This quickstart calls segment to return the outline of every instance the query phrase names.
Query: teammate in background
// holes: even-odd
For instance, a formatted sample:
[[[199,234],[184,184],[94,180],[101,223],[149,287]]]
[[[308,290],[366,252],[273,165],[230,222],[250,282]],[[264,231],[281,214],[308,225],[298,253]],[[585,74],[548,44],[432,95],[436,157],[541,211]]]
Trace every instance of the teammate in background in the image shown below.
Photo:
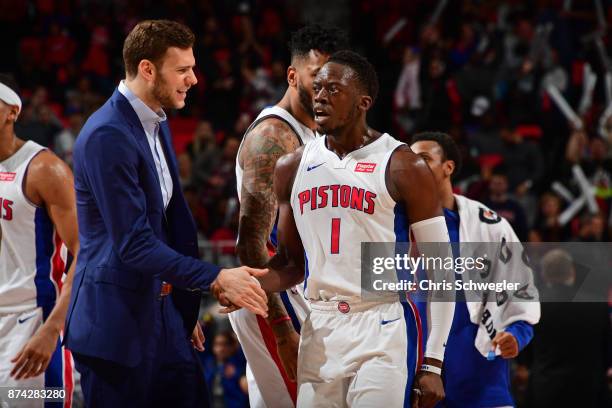
[[[279,160],[274,173],[274,188],[279,201],[278,252],[269,262],[270,274],[259,279],[267,291],[283,290],[301,281],[306,276],[305,293],[313,309],[302,327],[298,361],[298,407],[355,406],[377,406],[392,407],[407,406],[414,388],[414,406],[432,406],[444,396],[440,374],[445,345],[455,306],[452,302],[430,302],[432,325],[423,366],[419,364],[419,325],[415,325],[412,304],[400,302],[397,293],[376,301],[367,301],[361,298],[361,264],[359,255],[361,242],[394,242],[398,233],[394,225],[396,205],[404,203],[406,215],[412,225],[412,232],[418,242],[448,242],[448,236],[434,179],[426,164],[404,144],[369,127],[366,122],[366,114],[375,101],[378,91],[378,81],[373,67],[361,56],[350,51],[341,51],[332,55],[314,79],[314,108],[317,131],[323,136]],[[413,378],[420,365],[420,370],[413,384]]]
[[[466,302],[464,292],[457,292],[457,304],[445,354],[443,379],[446,396],[444,407],[497,407],[514,405],[510,392],[510,384],[508,360],[517,356],[533,337],[533,325],[539,321],[540,310],[538,301],[522,302],[513,302],[512,311],[504,314],[503,320],[513,322],[503,327],[496,327],[497,333],[489,344],[489,350],[479,351],[475,345],[479,327],[474,321],[479,322],[479,317],[470,318],[472,313]],[[413,136],[411,149],[425,160],[433,172],[441,199],[451,242],[478,242],[501,243],[504,238],[508,242],[520,242],[507,221],[493,212],[481,203],[453,193],[451,179],[452,175],[459,172],[461,165],[461,158],[457,145],[448,134],[436,132],[425,132]],[[490,361],[483,355],[484,351],[494,351],[497,347],[501,356]],[[512,257],[518,264],[511,267],[528,271],[520,256]],[[482,307],[477,307],[475,315],[482,316],[484,311]],[[530,273],[527,279],[532,281],[528,292],[535,290]]]
[[[66,244],[71,255],[78,252],[78,237],[73,177],[70,168],[50,151],[34,142],[21,140],[14,134],[14,126],[22,107],[16,84],[9,76],[0,75],[0,382],[0,386],[37,388],[59,387],[66,389],[65,402],[50,405],[71,406],[73,383],[71,354],[61,346],[61,337],[70,296],[75,261],[71,266],[67,276],[63,281],[66,258]]]
[[[284,96],[275,106],[264,109],[245,133],[236,163],[237,187],[241,203],[237,251],[242,263],[259,267],[265,265],[277,244],[275,222],[277,214],[277,205],[273,190],[273,170],[279,157],[314,139],[314,117],[312,105],[312,81],[319,70],[333,52],[346,47],[347,43],[345,34],[337,29],[315,25],[306,26],[293,34],[290,42],[291,64],[287,71],[288,87]],[[295,382],[300,326],[309,310],[303,295],[303,285],[299,285],[281,294],[268,294],[268,320],[242,309],[230,314],[230,320],[248,360],[247,374],[251,407],[286,407],[295,405],[296,395],[296,386]]]

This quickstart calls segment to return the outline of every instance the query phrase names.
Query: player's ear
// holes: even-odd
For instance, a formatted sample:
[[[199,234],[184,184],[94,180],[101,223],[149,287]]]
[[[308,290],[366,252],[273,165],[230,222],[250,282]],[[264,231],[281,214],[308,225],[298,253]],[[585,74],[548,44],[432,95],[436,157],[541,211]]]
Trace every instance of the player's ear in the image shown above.
[[[17,118],[19,114],[19,110],[18,106],[15,105],[13,106],[14,105],[10,106],[10,110],[8,114],[7,119],[12,122],[16,122]]]
[[[292,87],[297,87],[297,72],[296,68],[292,65],[290,65],[287,69],[287,81],[289,86]]]
[[[360,99],[360,101],[359,106],[366,112],[371,108],[373,101],[371,97],[367,95],[362,95]]]
[[[138,74],[146,80],[149,81],[153,81],[157,72],[156,66],[150,60],[144,59],[142,60],[141,60],[138,66]]]
[[[444,173],[446,177],[450,177],[453,174],[455,170],[455,162],[451,160],[447,160],[443,163],[443,167]]]

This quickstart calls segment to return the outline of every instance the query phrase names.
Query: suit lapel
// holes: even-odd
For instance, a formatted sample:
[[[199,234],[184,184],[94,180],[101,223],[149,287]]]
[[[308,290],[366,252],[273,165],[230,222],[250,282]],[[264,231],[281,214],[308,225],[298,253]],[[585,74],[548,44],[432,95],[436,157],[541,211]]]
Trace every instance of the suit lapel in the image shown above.
[[[153,157],[152,152],[142,125],[138,116],[129,102],[117,89],[113,95],[117,108],[125,117],[131,129],[148,165],[154,174],[159,186],[160,181]],[[161,198],[161,190],[158,189],[160,196]]]
[[[115,89],[115,92],[112,97],[114,100],[118,110],[122,113],[131,129],[135,139],[138,144],[147,164],[155,176],[158,186],[157,190],[159,194],[160,201],[163,203],[163,199],[161,189],[159,188],[160,182],[152,152],[146,134],[134,109],[130,103],[122,93]]]
[[[171,141],[169,128],[166,121],[161,124],[159,131],[159,136],[166,160],[171,176],[173,183],[173,189],[175,192],[179,184],[178,165],[177,165],[174,152]]]

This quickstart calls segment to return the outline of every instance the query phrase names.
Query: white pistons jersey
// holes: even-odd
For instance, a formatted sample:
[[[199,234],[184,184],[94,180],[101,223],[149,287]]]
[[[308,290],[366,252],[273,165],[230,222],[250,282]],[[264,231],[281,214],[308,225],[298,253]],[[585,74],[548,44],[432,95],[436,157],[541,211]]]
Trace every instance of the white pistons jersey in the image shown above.
[[[45,208],[36,206],[28,200],[24,193],[24,178],[31,160],[45,147],[29,140],[13,155],[0,163],[0,314],[17,313],[42,306],[44,319],[53,307],[61,286],[67,252]]]
[[[365,146],[348,154],[342,160],[326,147],[326,137],[320,137],[315,141],[306,145],[295,177],[291,195],[291,204],[295,220],[307,257],[305,288],[306,297],[311,300],[333,301],[346,300],[360,301],[361,295],[361,242],[395,242],[395,202],[388,192],[385,181],[387,164],[392,154],[402,143],[385,133],[376,140]]]

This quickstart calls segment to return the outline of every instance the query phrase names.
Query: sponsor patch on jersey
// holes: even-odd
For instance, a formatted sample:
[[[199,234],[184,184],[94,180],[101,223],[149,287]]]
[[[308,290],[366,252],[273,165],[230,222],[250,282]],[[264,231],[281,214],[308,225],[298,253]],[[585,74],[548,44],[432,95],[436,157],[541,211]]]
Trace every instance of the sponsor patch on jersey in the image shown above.
[[[340,312],[345,314],[349,312],[350,310],[350,306],[347,302],[343,301],[340,301],[337,306],[337,307]]]
[[[12,172],[0,172],[0,181],[5,181],[9,182],[14,181],[15,177],[16,177],[16,173]]]
[[[374,172],[375,168],[377,164],[375,163],[358,162],[356,165],[354,172],[359,172],[370,173]]]
[[[484,207],[479,207],[479,217],[482,222],[489,224],[493,224],[497,223],[501,221],[501,217],[499,215],[492,211],[488,209],[482,208]]]

